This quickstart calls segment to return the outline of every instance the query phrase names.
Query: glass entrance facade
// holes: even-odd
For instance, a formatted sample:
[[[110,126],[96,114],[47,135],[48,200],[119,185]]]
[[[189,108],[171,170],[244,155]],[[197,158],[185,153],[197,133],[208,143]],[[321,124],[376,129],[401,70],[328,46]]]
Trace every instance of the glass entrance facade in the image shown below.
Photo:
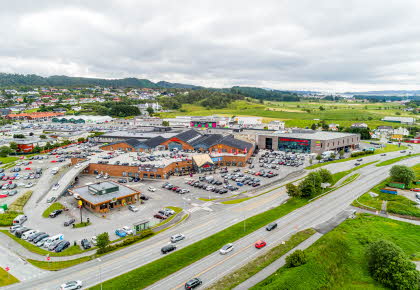
[[[278,141],[278,150],[288,152],[311,153],[310,152],[311,144],[311,140],[303,139],[290,138],[286,138],[280,137]]]

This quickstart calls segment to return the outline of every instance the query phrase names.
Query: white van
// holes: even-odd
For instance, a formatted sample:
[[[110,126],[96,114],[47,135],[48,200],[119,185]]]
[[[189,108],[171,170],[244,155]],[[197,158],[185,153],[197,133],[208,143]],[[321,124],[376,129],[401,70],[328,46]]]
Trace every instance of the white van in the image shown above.
[[[64,239],[64,235],[63,234],[59,234],[48,238],[44,244],[43,246],[44,248],[48,248],[53,242],[58,240],[62,240]]]
[[[34,230],[30,230],[25,232],[24,232],[21,237],[21,239],[26,240],[33,234],[38,232],[40,231]]]
[[[27,220],[27,216],[25,215],[20,215],[16,217],[13,221],[13,225],[21,225]]]

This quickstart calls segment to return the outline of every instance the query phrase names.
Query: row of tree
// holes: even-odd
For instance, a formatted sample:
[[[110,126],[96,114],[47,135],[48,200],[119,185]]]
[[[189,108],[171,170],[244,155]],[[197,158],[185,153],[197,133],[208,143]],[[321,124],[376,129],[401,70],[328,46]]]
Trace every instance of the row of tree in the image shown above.
[[[321,185],[324,183],[332,183],[333,177],[330,171],[326,169],[322,169],[309,173],[304,179],[304,180],[297,185],[290,183],[286,185],[287,192],[289,196],[294,197],[305,198],[309,198],[317,195],[321,193],[323,189]]]

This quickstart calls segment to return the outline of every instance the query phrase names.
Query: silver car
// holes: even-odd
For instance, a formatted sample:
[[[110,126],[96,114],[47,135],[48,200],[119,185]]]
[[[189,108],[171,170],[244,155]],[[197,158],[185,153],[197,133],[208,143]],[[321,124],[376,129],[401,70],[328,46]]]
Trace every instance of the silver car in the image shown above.
[[[170,239],[172,243],[175,243],[184,239],[185,239],[185,236],[182,234],[177,234],[173,236]]]

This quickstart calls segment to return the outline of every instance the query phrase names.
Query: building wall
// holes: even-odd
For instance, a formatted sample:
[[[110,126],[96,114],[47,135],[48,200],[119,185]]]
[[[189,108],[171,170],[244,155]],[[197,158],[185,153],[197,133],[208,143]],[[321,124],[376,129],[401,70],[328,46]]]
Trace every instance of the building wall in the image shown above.
[[[103,146],[100,148],[101,150],[110,151],[120,150],[129,152],[133,152],[137,150],[136,149],[128,144],[124,142],[122,142],[120,143],[107,145]]]
[[[173,142],[174,142],[178,143],[182,145],[182,149],[185,150],[194,150],[194,148],[189,144],[179,139],[174,137],[175,138],[171,138],[160,144],[161,145],[165,146],[166,149],[168,149],[168,145]]]

